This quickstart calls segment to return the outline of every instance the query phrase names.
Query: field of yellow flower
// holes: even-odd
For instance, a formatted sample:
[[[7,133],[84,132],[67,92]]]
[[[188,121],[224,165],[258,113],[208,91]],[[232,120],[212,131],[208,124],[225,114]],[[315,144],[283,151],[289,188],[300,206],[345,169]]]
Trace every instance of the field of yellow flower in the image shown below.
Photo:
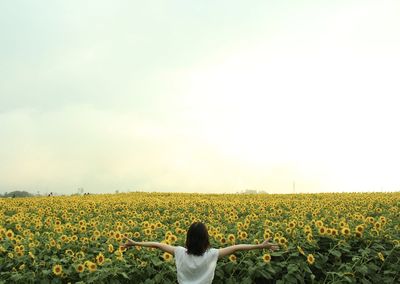
[[[23,283],[76,283],[176,283],[176,272],[173,256],[157,250],[138,247],[125,251],[118,247],[124,236],[140,241],[160,241],[175,245],[184,245],[187,228],[195,221],[203,221],[208,227],[212,247],[220,247],[241,243],[258,243],[269,237],[281,246],[277,252],[259,251],[240,252],[218,261],[213,283],[400,283],[400,193],[392,193],[348,193],[277,195],[268,194],[250,195],[235,194],[227,195],[148,193],[133,193],[105,195],[0,199],[0,283],[18,282]]]

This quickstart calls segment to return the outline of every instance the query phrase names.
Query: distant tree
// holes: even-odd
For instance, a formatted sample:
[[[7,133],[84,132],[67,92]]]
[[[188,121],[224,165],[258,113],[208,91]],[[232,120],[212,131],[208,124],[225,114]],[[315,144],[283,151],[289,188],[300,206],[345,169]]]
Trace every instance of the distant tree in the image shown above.
[[[19,197],[30,197],[34,196],[30,193],[26,191],[13,191],[11,192],[6,192],[3,197],[7,198],[10,197],[16,198]]]

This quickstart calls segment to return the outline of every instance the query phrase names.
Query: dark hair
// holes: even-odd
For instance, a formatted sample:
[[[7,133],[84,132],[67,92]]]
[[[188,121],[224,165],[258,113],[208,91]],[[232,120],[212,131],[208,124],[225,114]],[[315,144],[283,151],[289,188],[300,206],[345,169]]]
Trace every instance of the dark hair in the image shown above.
[[[206,227],[203,223],[199,222],[194,222],[189,228],[188,233],[187,231],[186,243],[187,253],[199,256],[203,255],[205,251],[209,248],[210,245],[208,232]]]

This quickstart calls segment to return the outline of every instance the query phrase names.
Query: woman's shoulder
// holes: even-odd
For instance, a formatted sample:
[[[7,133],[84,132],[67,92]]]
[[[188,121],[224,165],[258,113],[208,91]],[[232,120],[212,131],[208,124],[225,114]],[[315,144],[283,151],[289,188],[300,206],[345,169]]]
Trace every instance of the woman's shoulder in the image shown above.
[[[219,250],[215,248],[210,248],[204,253],[206,254],[206,258],[210,260],[211,261],[217,261],[219,253]]]
[[[219,249],[215,248],[209,248],[205,253],[209,254],[207,255],[212,255],[212,256],[220,254],[219,253]]]
[[[186,253],[187,249],[184,247],[180,246],[176,246],[175,249],[175,255],[180,254]]]

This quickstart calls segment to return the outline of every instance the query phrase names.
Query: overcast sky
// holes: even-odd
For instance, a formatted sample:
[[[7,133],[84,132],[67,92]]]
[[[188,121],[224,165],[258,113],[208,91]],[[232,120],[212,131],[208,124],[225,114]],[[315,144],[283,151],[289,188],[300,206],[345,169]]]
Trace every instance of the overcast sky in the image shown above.
[[[64,193],[75,193],[80,186],[88,193],[140,190],[206,192],[235,192],[247,189],[265,190],[269,192],[292,192],[294,180],[297,192],[399,190],[400,132],[400,1],[331,1],[231,1],[53,1],[15,1],[0,1],[0,192],[19,190]]]

